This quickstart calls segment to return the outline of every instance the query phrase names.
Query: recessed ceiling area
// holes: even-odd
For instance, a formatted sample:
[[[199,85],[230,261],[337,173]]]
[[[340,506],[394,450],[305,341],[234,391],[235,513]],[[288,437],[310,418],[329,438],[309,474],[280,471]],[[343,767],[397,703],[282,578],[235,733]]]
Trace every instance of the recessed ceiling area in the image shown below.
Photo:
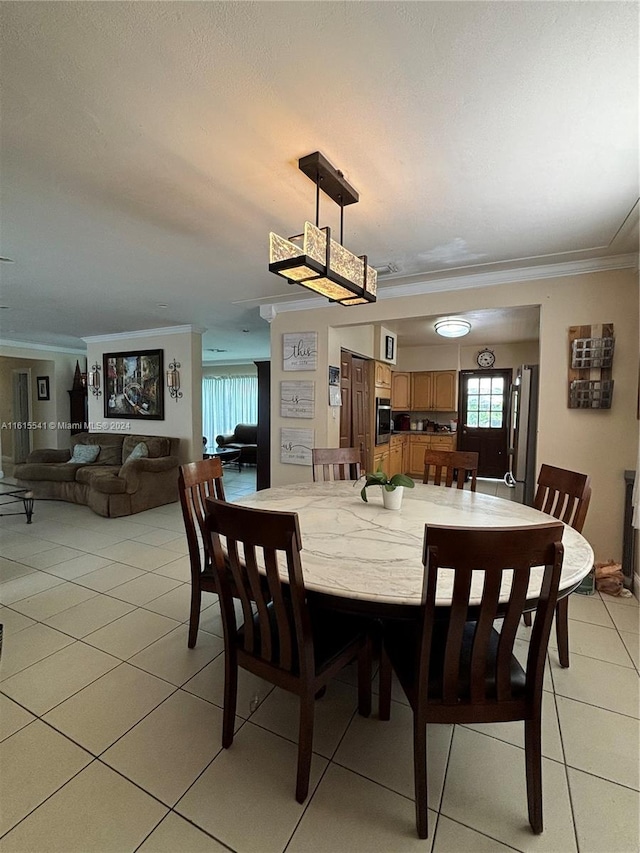
[[[539,305],[510,308],[488,309],[457,313],[453,315],[438,315],[385,322],[383,326],[398,335],[398,348],[421,346],[446,345],[475,346],[504,344],[538,340],[539,334]],[[434,327],[435,322],[445,316],[454,316],[468,321],[471,325],[470,333],[463,337],[452,339],[443,338],[436,333]]]
[[[298,170],[298,158],[320,150],[360,194],[345,216],[345,246],[380,269],[380,292],[406,282],[637,253],[638,145],[638,6],[631,2],[464,3],[460,2],[217,2],[3,3],[0,33],[0,72],[3,81],[0,174],[3,191],[0,255],[15,262],[0,264],[2,339],[84,349],[83,337],[189,324],[206,328],[202,346],[208,362],[269,358],[269,325],[259,316],[259,305],[314,298],[268,272],[268,232],[293,236],[315,215],[314,185]],[[321,223],[339,232],[338,217],[330,204],[321,208]]]

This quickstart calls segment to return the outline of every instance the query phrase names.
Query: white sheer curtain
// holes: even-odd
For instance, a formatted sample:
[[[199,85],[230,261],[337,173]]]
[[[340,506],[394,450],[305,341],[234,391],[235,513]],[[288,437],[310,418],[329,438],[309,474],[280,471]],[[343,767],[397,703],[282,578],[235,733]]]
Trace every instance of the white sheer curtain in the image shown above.
[[[220,377],[204,377],[202,401],[203,407],[203,435],[207,440],[207,447],[211,450],[216,444],[215,439],[217,435],[232,432],[237,424],[257,424],[258,389],[256,376],[222,376]]]

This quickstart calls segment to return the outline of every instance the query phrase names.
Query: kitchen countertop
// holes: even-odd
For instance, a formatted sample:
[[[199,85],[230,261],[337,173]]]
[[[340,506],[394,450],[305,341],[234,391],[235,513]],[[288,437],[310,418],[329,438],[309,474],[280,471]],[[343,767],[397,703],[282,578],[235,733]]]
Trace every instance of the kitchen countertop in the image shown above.
[[[431,430],[395,430],[390,434],[395,435],[457,435],[457,432],[452,432],[448,430],[441,430],[437,431]]]

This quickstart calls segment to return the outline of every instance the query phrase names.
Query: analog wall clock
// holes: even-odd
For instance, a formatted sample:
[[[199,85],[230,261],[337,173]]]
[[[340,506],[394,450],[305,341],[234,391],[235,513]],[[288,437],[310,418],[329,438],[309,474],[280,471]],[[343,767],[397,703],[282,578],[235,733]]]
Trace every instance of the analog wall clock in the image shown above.
[[[493,351],[486,348],[479,351],[476,357],[476,360],[479,367],[484,368],[490,368],[494,366],[495,362],[495,355]]]

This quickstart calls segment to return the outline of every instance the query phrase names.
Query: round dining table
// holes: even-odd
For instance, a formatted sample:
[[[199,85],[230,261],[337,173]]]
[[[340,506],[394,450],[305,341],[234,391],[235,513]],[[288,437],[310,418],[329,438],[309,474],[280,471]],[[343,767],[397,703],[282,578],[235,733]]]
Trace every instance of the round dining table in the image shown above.
[[[246,507],[298,513],[302,539],[302,566],[306,589],[335,606],[357,611],[376,612],[380,615],[404,615],[421,603],[424,571],[422,561],[425,524],[486,528],[530,526],[557,520],[539,511],[516,502],[470,491],[418,483],[413,490],[405,488],[400,510],[388,510],[383,507],[381,489],[367,488],[368,503],[359,497],[363,482],[336,481],[296,484],[267,489],[238,498],[233,502]],[[586,538],[565,524],[563,534],[564,554],[559,596],[569,595],[593,567],[593,551]],[[453,590],[453,572],[446,569],[439,572],[436,602],[437,606],[450,606]],[[533,608],[539,595],[543,569],[533,567],[526,601]],[[482,594],[483,572],[475,572],[469,604],[479,604]],[[506,572],[501,596],[505,601],[511,584]]]

